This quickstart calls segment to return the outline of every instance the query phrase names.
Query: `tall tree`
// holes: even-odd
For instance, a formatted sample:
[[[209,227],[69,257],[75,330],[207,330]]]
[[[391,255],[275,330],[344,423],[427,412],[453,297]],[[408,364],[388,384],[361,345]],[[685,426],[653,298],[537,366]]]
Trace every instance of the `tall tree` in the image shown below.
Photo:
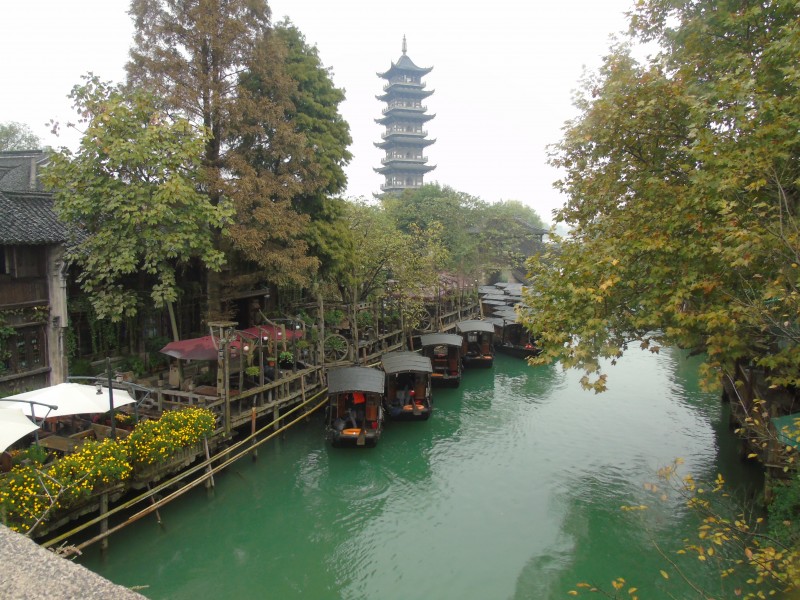
[[[766,3],[738,0],[730,2],[646,0],[638,3],[631,22],[634,40],[657,41],[665,51],[639,64],[622,45],[613,48],[600,72],[585,81],[578,101],[579,117],[567,125],[562,142],[553,148],[552,162],[566,173],[559,185],[570,199],[558,216],[573,232],[561,242],[559,255],[541,256],[530,263],[534,292],[527,295],[527,324],[540,338],[545,350],[538,362],[561,360],[565,366],[585,369],[584,385],[604,390],[605,378],[598,365],[601,357],[617,360],[632,342],[655,351],[662,344],[671,343],[705,352],[710,383],[744,359],[764,368],[773,385],[798,383],[798,252],[797,212],[800,138],[800,76],[795,58],[800,52],[799,10],[795,2],[779,0]]]
[[[0,151],[12,151],[41,149],[41,140],[33,132],[28,125],[16,122],[7,122],[5,123],[0,123]]]
[[[342,202],[331,197],[343,192],[348,184],[344,169],[353,157],[348,149],[352,142],[349,126],[339,112],[339,105],[345,100],[345,92],[334,85],[332,70],[324,66],[315,46],[309,46],[300,30],[287,19],[275,26],[275,33],[286,49],[286,71],[298,87],[290,96],[293,107],[287,117],[304,136],[317,176],[310,179],[303,192],[292,199],[296,211],[309,215],[311,221],[305,237],[313,254],[320,260],[320,271],[323,276],[332,276],[345,250],[339,242],[346,238]]]
[[[219,229],[232,212],[225,204],[211,205],[208,196],[197,191],[199,157],[206,140],[186,119],[174,119],[160,110],[154,97],[141,91],[126,93],[93,77],[87,77],[85,84],[74,88],[70,96],[87,126],[76,154],[65,148],[54,154],[42,177],[44,184],[54,191],[56,212],[75,235],[68,257],[79,269],[78,280],[89,298],[99,318],[117,321],[136,314],[139,307],[138,290],[150,289],[153,303],[158,307],[177,298],[176,270],[197,260],[208,269],[219,270],[225,257],[213,247],[212,229]]]
[[[307,243],[300,239],[307,220],[292,210],[291,199],[299,190],[296,166],[306,158],[303,136],[285,118],[291,107],[291,81],[281,70],[285,56],[271,40],[269,23],[270,13],[266,0],[133,0],[130,7],[136,28],[135,43],[128,66],[129,83],[151,89],[170,107],[210,132],[203,153],[206,188],[214,205],[229,197],[237,212],[224,240],[222,231],[216,231],[216,247],[222,249],[236,248],[246,259],[262,267],[268,275],[297,283],[305,281],[316,266],[316,260],[306,254]],[[221,311],[219,280],[210,272],[208,287],[211,316]],[[258,94],[246,84],[254,74],[270,80],[271,94]],[[255,156],[266,148],[270,151],[268,157]]]

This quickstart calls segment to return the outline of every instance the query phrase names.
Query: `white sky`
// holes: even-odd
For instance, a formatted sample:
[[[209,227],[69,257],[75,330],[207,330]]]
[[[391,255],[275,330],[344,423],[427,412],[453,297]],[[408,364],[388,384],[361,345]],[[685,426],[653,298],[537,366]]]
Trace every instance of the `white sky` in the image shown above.
[[[288,16],[304,34],[308,43],[317,46],[324,65],[332,68],[335,85],[346,90],[347,99],[339,108],[351,127],[353,159],[347,169],[349,197],[372,197],[384,180],[375,170],[384,152],[374,146],[384,129],[375,122],[385,105],[376,99],[385,81],[376,76],[400,58],[403,34],[407,37],[408,55],[419,67],[434,67],[424,81],[435,92],[426,102],[429,112],[437,115],[425,127],[436,142],[425,150],[430,163],[438,167],[425,178],[489,201],[517,199],[533,207],[547,223],[563,199],[551,186],[559,174],[547,165],[545,145],[559,141],[562,123],[576,114],[570,100],[584,67],[595,70],[609,47],[609,36],[626,28],[625,12],[634,0],[496,0],[492,2],[441,0],[403,0],[395,3],[372,0],[272,0],[273,21]],[[1,1],[4,28],[0,41],[4,85],[0,97],[0,122],[14,121],[28,124],[46,145],[76,147],[77,136],[52,137],[46,124],[51,118],[63,122],[76,119],[66,94],[90,70],[105,80],[122,81],[133,29],[127,11],[129,0],[39,0],[34,3]]]

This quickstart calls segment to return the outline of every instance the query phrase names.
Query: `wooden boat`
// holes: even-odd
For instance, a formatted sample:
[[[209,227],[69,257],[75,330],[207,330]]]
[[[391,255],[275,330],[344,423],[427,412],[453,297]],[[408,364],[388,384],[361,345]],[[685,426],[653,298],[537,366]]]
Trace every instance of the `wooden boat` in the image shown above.
[[[331,369],[327,374],[329,403],[326,418],[326,436],[334,446],[346,445],[375,446],[380,438],[383,427],[383,399],[385,388],[385,375],[383,371],[367,367],[354,366]]]
[[[386,375],[386,389],[384,399],[384,407],[389,417],[394,420],[426,420],[432,415],[433,405],[431,387],[432,364],[430,358],[415,352],[401,351],[395,351],[383,355],[381,359],[383,369]]]
[[[516,321],[516,317],[512,315],[503,315],[505,316],[494,317],[486,320],[495,326],[495,350],[497,352],[519,358],[526,358],[538,355],[542,351],[537,346],[533,338],[524,326]]]
[[[420,335],[421,353],[430,359],[432,364],[432,385],[440,387],[459,387],[462,371],[462,347],[463,339],[461,335],[442,333]]]
[[[495,328],[492,323],[482,320],[465,320],[456,324],[456,331],[463,337],[462,348],[462,361],[465,368],[478,367],[491,367],[494,359],[494,338]]]

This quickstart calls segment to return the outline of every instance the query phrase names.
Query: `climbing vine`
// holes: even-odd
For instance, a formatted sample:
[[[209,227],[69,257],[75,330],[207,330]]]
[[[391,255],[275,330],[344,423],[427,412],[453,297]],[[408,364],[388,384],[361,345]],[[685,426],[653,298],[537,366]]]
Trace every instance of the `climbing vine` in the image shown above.
[[[49,307],[45,305],[36,306],[17,309],[8,309],[0,311],[0,375],[7,373],[11,370],[11,366],[10,362],[11,356],[12,339],[17,335],[17,328],[13,325],[24,323],[46,323],[49,315]]]

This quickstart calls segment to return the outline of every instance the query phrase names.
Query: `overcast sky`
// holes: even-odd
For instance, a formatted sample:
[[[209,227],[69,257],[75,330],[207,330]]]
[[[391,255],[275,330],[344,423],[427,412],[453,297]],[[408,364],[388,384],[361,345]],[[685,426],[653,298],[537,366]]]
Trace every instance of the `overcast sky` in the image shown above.
[[[287,15],[317,49],[326,67],[331,67],[335,84],[346,91],[347,99],[339,108],[351,127],[353,159],[348,168],[348,197],[372,197],[384,180],[374,170],[384,153],[374,146],[384,129],[374,121],[385,105],[376,99],[385,81],[377,77],[401,57],[403,35],[407,37],[408,55],[419,67],[434,67],[424,81],[435,93],[425,101],[429,112],[437,116],[425,126],[436,143],[426,149],[429,163],[438,167],[426,176],[426,182],[437,182],[491,202],[514,199],[532,206],[547,223],[563,199],[551,186],[559,174],[546,164],[546,146],[559,140],[563,123],[575,114],[570,99],[585,67],[595,70],[609,47],[609,36],[626,28],[625,14],[633,0],[498,0],[478,3],[449,0],[405,0],[395,3],[370,0],[273,0],[270,4],[275,22]],[[52,137],[46,124],[51,118],[64,122],[76,118],[66,96],[83,74],[91,71],[105,80],[122,81],[132,34],[128,0],[42,0],[32,3],[2,1],[4,30],[0,40],[4,84],[0,99],[0,122],[16,121],[29,125],[46,145],[76,147],[76,136]]]

